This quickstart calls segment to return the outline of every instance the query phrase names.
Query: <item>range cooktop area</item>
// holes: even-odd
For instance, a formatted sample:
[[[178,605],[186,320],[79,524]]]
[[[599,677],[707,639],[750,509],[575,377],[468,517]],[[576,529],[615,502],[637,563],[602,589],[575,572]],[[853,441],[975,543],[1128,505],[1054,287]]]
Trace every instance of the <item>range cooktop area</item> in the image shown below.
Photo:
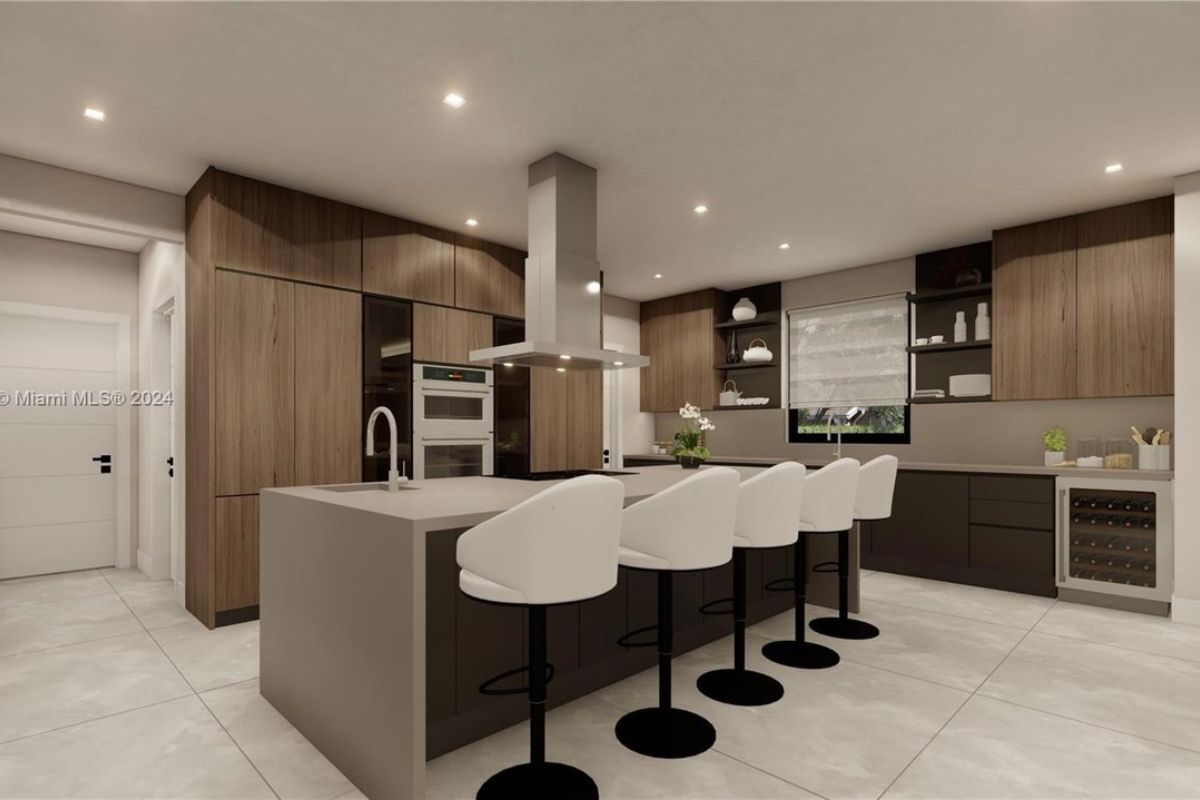
[[[515,480],[540,481],[564,480],[585,475],[602,475],[611,476],[630,475],[636,473],[625,471],[615,471],[580,469],[560,470],[539,471],[506,475],[496,475],[495,477]]]

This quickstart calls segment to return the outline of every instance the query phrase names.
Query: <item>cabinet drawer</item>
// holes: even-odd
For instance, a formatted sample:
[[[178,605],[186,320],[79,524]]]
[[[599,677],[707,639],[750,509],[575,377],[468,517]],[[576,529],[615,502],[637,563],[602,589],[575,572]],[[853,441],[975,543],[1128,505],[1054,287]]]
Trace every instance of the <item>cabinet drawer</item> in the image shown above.
[[[974,476],[970,477],[970,496],[974,499],[1043,503],[1053,503],[1054,479],[1046,477],[1014,476]]]
[[[970,567],[979,569],[1053,579],[1054,561],[1054,537],[1050,531],[971,525],[970,530]]]
[[[1047,531],[1054,530],[1054,506],[1050,504],[972,499],[970,503],[970,523],[977,524],[1013,528],[1023,528]]]

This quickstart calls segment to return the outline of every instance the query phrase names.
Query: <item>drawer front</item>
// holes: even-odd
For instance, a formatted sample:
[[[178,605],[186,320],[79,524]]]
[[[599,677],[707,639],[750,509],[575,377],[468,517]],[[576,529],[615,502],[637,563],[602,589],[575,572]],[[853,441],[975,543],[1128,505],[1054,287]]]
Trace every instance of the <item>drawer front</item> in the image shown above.
[[[970,496],[975,499],[1053,504],[1054,496],[1054,479],[1049,477],[1011,476],[974,476],[970,477]]]
[[[973,524],[1052,531],[1054,527],[1054,506],[1050,504],[972,499],[970,503],[970,522]]]
[[[972,525],[970,529],[970,567],[1006,573],[1053,579],[1054,563],[1054,538],[1052,533],[1044,530],[1035,530]]]

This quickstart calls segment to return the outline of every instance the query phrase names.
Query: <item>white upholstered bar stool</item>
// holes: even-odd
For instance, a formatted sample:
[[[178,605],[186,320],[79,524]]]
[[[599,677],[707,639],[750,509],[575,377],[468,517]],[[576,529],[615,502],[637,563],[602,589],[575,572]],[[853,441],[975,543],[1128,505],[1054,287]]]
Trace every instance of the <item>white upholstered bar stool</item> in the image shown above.
[[[885,519],[891,516],[892,501],[899,460],[894,455],[882,455],[862,465],[859,470],[854,515],[855,522]],[[879,629],[871,623],[858,619],[850,619],[848,615],[849,532],[839,534],[837,567],[839,578],[839,603],[837,616],[817,618],[811,621],[810,626],[814,631],[830,637],[857,640],[869,639],[879,636]]]
[[[771,661],[787,666],[808,669],[820,669],[834,666],[840,661],[839,655],[830,648],[805,640],[805,607],[808,572],[806,546],[806,535],[848,532],[852,526],[859,464],[855,459],[842,458],[806,476],[803,501],[799,517],[799,538],[795,548],[793,578],[793,589],[795,596],[794,639],[771,642],[763,646],[762,653]]]
[[[782,683],[765,674],[745,668],[745,635],[747,619],[746,596],[746,563],[748,550],[783,547],[797,543],[797,522],[800,516],[806,470],[804,466],[796,462],[782,462],[745,480],[739,485],[733,545],[733,577],[734,667],[705,672],[697,679],[697,688],[709,698],[732,705],[757,706],[777,702],[784,694]]]
[[[625,509],[622,519],[619,564],[625,568],[657,572],[657,634],[659,690],[658,705],[629,712],[617,722],[615,732],[619,742],[639,754],[661,758],[684,758],[706,752],[715,742],[715,728],[699,714],[671,706],[671,664],[673,653],[673,573],[709,569],[731,561],[739,476],[738,472],[725,467],[711,467]],[[631,631],[625,639],[642,631]]]
[[[553,665],[547,665],[546,606],[581,601],[604,594],[616,586],[618,574],[617,555],[625,487],[614,478],[592,475],[572,479],[553,486],[462,534],[457,543],[457,561],[460,567],[460,589],[469,596],[485,602],[527,607],[529,664],[498,675],[483,684],[479,691],[489,694],[528,693],[530,706],[530,762],[505,769],[486,780],[476,796],[482,800],[517,798],[568,798],[586,800],[599,797],[596,784],[586,773],[572,766],[545,761],[545,720],[546,684],[553,674]],[[494,689],[494,685],[503,679],[525,672],[528,686],[517,689]]]

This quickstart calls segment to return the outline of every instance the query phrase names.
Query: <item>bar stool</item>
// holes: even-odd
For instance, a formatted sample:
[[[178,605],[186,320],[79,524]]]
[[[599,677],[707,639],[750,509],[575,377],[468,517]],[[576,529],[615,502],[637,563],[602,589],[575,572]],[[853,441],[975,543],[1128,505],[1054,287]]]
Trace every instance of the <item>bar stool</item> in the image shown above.
[[[547,664],[546,606],[575,602],[605,594],[617,585],[617,554],[625,487],[613,478],[591,475],[563,481],[463,533],[457,544],[457,561],[460,567],[460,589],[467,595],[485,602],[527,607],[529,664],[491,678],[479,688],[485,694],[528,693],[530,706],[530,761],[493,774],[480,788],[476,798],[487,800],[503,798],[599,798],[596,784],[586,773],[570,765],[545,761],[545,724],[546,684],[553,675],[553,666]],[[528,672],[528,686],[512,689],[494,688],[502,679]]]
[[[833,462],[806,477],[799,526],[800,535],[795,547],[793,589],[795,596],[794,639],[770,642],[762,647],[763,655],[771,661],[787,666],[806,669],[820,669],[832,667],[840,661],[840,656],[833,650],[822,645],[805,641],[805,608],[807,576],[806,534],[845,532],[852,526],[859,462],[853,459],[844,458]]]
[[[734,665],[732,669],[717,669],[702,674],[697,681],[697,688],[709,698],[733,705],[758,706],[777,702],[785,694],[782,684],[766,674],[745,669],[746,598],[746,560],[748,550],[781,547],[797,543],[796,521],[800,516],[806,469],[798,462],[783,462],[742,482],[738,489],[737,512],[733,542],[733,571]],[[705,604],[712,606],[728,599]]]
[[[854,515],[855,522],[888,518],[891,514],[892,501],[899,459],[892,455],[882,455],[863,465],[859,470]],[[854,640],[876,638],[880,630],[869,622],[848,618],[849,531],[838,533],[838,562],[826,562],[813,568],[818,569],[823,566],[836,566],[839,578],[839,604],[837,617],[824,617],[812,620],[810,626],[814,631],[830,637]]]
[[[620,640],[625,646],[634,635],[657,629],[659,693],[658,705],[626,713],[616,724],[615,735],[624,746],[642,755],[660,758],[684,758],[705,752],[715,743],[715,728],[699,714],[672,706],[671,665],[673,653],[673,573],[707,569],[727,563],[731,560],[739,478],[737,471],[724,467],[710,467],[625,509],[622,517],[619,562],[622,567],[657,572],[657,626],[632,631]]]

